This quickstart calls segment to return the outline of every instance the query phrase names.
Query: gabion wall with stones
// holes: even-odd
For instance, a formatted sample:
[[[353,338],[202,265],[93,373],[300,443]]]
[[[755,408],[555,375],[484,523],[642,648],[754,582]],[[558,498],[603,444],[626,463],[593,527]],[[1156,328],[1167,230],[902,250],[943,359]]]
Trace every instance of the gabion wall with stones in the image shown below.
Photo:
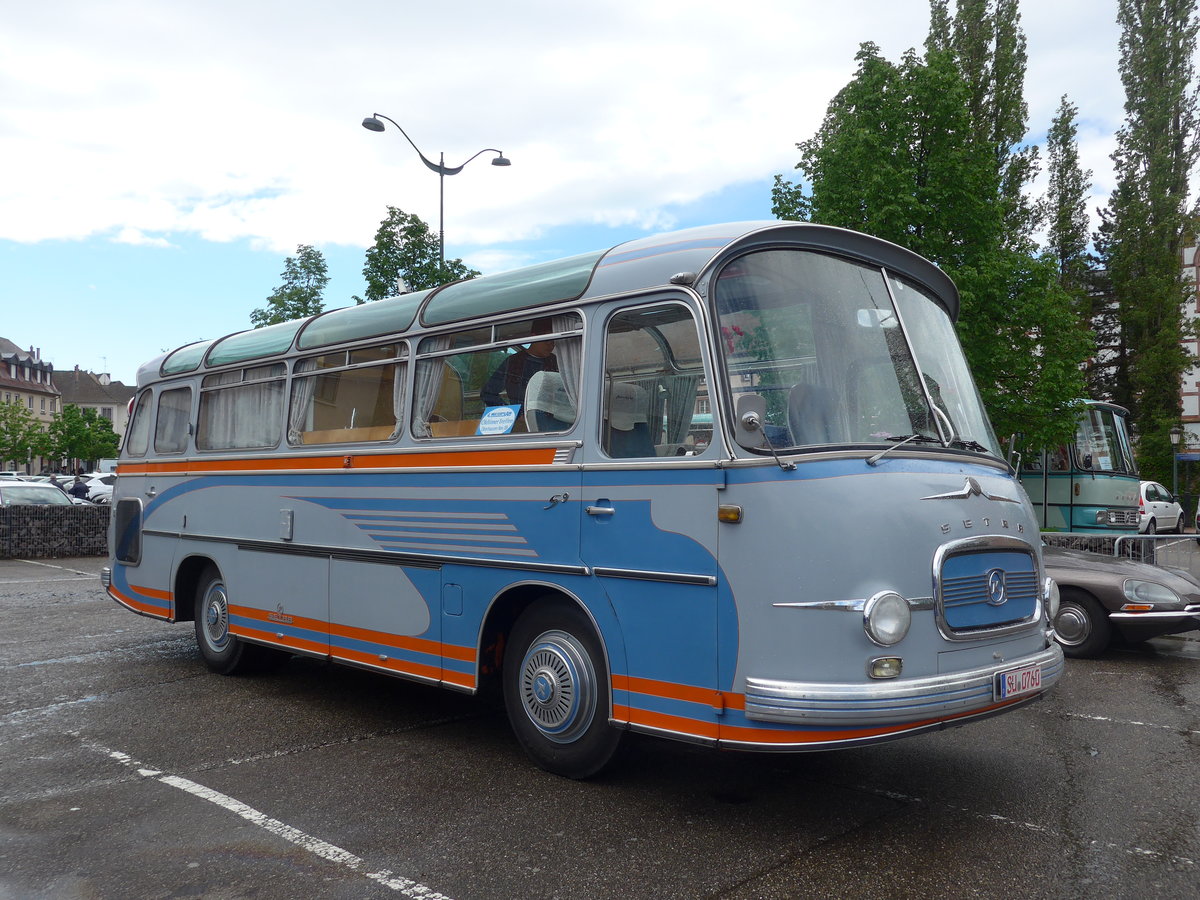
[[[103,556],[107,554],[107,531],[111,510],[107,505],[85,506],[44,506],[21,505],[0,508],[0,558],[33,558]]]

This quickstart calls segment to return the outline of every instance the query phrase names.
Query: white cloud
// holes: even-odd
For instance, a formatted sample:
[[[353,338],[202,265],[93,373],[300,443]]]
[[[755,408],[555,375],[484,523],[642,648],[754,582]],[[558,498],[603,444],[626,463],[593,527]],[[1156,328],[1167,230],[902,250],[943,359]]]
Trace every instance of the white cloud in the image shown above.
[[[374,134],[358,127],[362,117],[377,111],[397,119],[427,156],[455,165],[482,147],[497,147],[514,161],[510,168],[492,168],[483,156],[445,182],[447,235],[464,246],[533,238],[559,225],[597,223],[645,228],[670,227],[664,207],[696,200],[726,186],[792,170],[796,142],[812,135],[832,94],[851,76],[858,42],[873,39],[893,58],[923,41],[929,12],[926,0],[845,0],[834,9],[823,3],[777,0],[734,7],[711,0],[643,0],[589,6],[534,0],[457,3],[452,16],[439,6],[369,0],[168,4],[139,0],[98,4],[77,1],[9,8],[0,44],[0,156],[19,177],[0,180],[0,238],[24,242],[112,234],[118,242],[170,244],[172,235],[191,233],[217,243],[245,239],[282,253],[302,243],[367,246],[388,203],[438,222],[438,181],[396,131]],[[1115,1],[1024,4],[1024,26],[1029,39],[1031,130],[1043,132],[1063,92],[1081,107],[1083,155],[1101,191],[1109,187],[1108,140],[1123,116],[1116,62]]]

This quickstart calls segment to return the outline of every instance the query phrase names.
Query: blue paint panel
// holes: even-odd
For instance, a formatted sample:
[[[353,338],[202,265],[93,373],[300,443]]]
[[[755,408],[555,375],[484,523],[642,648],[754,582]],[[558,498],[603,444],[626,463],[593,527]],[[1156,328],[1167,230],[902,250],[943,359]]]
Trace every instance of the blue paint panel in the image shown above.
[[[397,647],[393,645],[378,643],[331,634],[329,640],[331,648],[335,647],[376,656],[385,655],[390,658],[403,660],[436,668],[442,666],[442,657],[438,654],[429,653]]]
[[[318,643],[323,645],[327,643],[327,635],[323,632],[273,621],[267,621],[231,614],[229,618],[230,625],[249,630],[270,632],[292,638]]]

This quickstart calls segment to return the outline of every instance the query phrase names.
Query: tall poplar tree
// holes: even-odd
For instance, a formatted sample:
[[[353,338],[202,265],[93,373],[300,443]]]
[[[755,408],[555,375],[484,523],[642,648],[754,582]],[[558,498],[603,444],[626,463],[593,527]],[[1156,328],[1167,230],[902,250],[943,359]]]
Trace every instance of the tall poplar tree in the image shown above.
[[[1138,461],[1145,477],[1162,481],[1171,474],[1169,430],[1181,420],[1180,378],[1191,362],[1180,342],[1185,335],[1184,286],[1180,276],[1182,240],[1186,222],[1188,182],[1197,162],[1197,95],[1193,64],[1198,26],[1195,0],[1119,0],[1120,72],[1126,96],[1126,119],[1113,154],[1117,181],[1103,214],[1096,245],[1110,280],[1122,335],[1115,362],[1114,399],[1130,408],[1137,436]]]
[[[1052,260],[1037,257],[1031,236],[1035,212],[1024,191],[1036,158],[1031,149],[1019,147],[1027,117],[1020,87],[1024,76],[1024,40],[1019,31],[1015,2],[1004,0],[963,0],[952,19],[945,0],[932,0],[930,33],[923,58],[910,50],[898,66],[881,57],[875,44],[863,44],[857,56],[859,67],[852,81],[836,95],[816,136],[797,145],[802,157],[797,166],[809,177],[809,190],[777,177],[772,196],[775,215],[858,229],[888,239],[936,261],[956,280],[963,301],[957,331],[997,432],[1003,437],[1020,430],[1033,448],[1060,440],[1074,429],[1066,410],[1084,389],[1079,366],[1090,350]]]

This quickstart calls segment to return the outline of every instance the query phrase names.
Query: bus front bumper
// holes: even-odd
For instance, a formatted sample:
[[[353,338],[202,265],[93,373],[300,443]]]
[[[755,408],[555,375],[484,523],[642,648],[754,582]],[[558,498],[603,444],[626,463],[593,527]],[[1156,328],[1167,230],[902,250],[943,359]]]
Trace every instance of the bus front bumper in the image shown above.
[[[1036,692],[1011,696],[1012,700],[1033,698],[1049,688],[1060,678],[1064,668],[1064,656],[1056,642],[1046,649],[1025,657],[1009,660],[982,668],[942,675],[892,681],[875,681],[863,684],[796,682],[748,678],[745,693],[745,716],[752,720],[796,725],[851,726],[894,725],[925,722],[966,715],[1005,704],[1010,697],[1003,694],[998,683],[1002,674],[1035,666],[1039,667],[1040,685]]]

